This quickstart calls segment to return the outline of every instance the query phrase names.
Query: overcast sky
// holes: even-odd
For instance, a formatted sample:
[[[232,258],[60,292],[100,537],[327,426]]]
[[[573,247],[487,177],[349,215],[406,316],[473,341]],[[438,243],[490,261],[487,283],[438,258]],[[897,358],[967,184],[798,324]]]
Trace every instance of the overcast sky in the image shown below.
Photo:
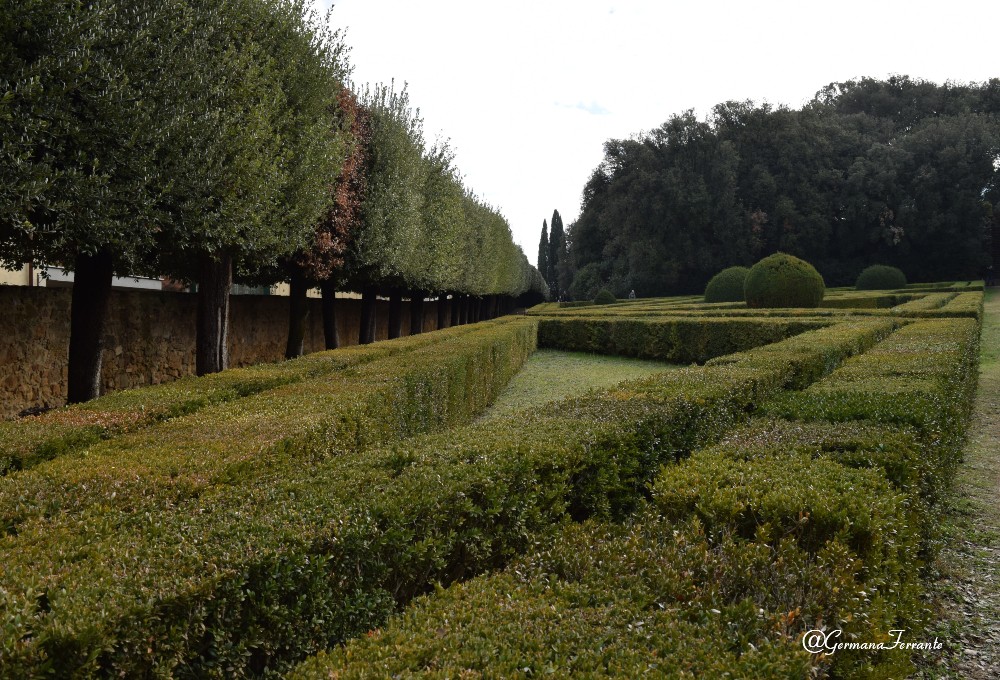
[[[1000,76],[996,37],[1000,22],[1000,3],[993,0],[939,2],[880,0],[830,2],[759,0],[697,2],[618,0],[551,0],[488,2],[449,0],[337,0],[331,16],[332,25],[345,29],[355,83],[407,82],[411,102],[421,110],[427,138],[449,137],[467,185],[507,216],[515,238],[534,265],[542,221],[558,208],[567,226],[579,215],[582,187],[603,156],[602,143],[657,127],[672,115],[691,108],[703,119],[717,102],[748,99],[799,108],[826,84],[866,76],[904,74],[933,81],[979,82]],[[312,0],[322,11],[330,7],[330,0]]]

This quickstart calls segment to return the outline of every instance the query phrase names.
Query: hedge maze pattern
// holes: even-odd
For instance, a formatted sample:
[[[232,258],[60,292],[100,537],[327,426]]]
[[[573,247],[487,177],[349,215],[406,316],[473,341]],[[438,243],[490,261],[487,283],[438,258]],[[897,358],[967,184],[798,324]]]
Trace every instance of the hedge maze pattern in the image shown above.
[[[122,393],[3,426],[0,432],[2,545],[0,666],[9,677],[59,676],[294,677],[528,677],[550,672],[632,677],[645,673],[679,677],[899,677],[913,669],[906,649],[807,654],[800,640],[809,629],[843,630],[843,641],[884,642],[895,628],[917,641],[926,618],[920,578],[934,550],[937,501],[958,464],[976,379],[982,289],[961,283],[878,292],[832,291],[819,309],[749,311],[739,304],[702,304],[695,297],[629,301],[595,307],[540,305],[529,314]],[[538,345],[657,358],[689,365],[483,424],[471,424]]]

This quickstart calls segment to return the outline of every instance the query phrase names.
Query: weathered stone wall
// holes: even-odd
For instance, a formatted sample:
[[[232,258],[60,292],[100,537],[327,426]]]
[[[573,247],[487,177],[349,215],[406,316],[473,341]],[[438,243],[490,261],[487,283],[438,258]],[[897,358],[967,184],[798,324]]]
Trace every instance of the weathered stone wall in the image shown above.
[[[66,391],[71,289],[0,285],[0,419],[13,417],[24,409],[37,406],[58,406],[65,403]],[[195,372],[195,326],[196,298],[193,294],[158,291],[113,291],[105,343],[102,381],[105,392],[172,380]],[[287,336],[288,297],[275,296],[231,296],[230,365],[234,367],[283,359]],[[342,345],[358,344],[361,300],[342,298],[337,300],[338,331]],[[320,299],[311,299],[304,351],[313,352],[324,349]],[[377,339],[387,338],[387,302],[379,301]],[[437,304],[424,303],[424,328],[427,332],[436,328]],[[409,331],[409,304],[404,305],[403,334]]]

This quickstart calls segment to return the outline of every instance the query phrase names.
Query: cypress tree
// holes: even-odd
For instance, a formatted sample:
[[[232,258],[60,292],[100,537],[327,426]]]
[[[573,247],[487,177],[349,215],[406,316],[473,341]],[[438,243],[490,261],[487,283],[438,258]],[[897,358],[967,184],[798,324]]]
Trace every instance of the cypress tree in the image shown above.
[[[539,245],[537,261],[537,268],[547,282],[549,277],[548,272],[549,243],[547,221],[543,219],[543,225]]]
[[[558,210],[553,211],[549,242],[549,254],[546,273],[546,281],[554,298],[559,299],[561,292],[558,279],[558,264],[564,258],[566,250],[564,227]]]

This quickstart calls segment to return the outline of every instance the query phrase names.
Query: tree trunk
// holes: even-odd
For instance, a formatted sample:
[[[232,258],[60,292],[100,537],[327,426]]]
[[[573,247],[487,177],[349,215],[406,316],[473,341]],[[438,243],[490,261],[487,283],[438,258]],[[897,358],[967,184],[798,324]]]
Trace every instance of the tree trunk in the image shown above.
[[[390,291],[390,295],[388,313],[388,339],[400,338],[402,334],[402,294],[400,289],[393,287]]]
[[[322,298],[322,307],[325,348],[328,350],[340,347],[339,337],[339,333],[337,325],[335,297],[336,293],[334,283],[328,279],[321,284]]]
[[[375,341],[376,305],[376,294],[374,289],[369,287],[364,289],[362,293],[360,326],[359,331],[359,344],[369,344]]]
[[[459,311],[459,325],[465,325],[468,320],[468,296],[463,294],[460,299],[458,303]]]
[[[447,297],[444,293],[438,295],[437,306],[437,331],[447,327],[449,318]]]
[[[296,266],[293,270],[290,281],[289,306],[289,328],[285,356],[287,360],[304,355],[304,340],[309,312],[307,293],[309,287],[308,282]]]
[[[72,404],[89,400],[100,396],[103,340],[108,315],[113,274],[113,258],[110,250],[102,250],[94,255],[77,254],[75,264],[71,308],[71,321],[68,368],[68,385],[67,402]]]
[[[226,370],[228,363],[228,338],[229,300],[232,283],[232,256],[224,252],[216,260],[212,255],[204,254],[200,256],[199,267],[196,344],[196,372],[199,376]]]
[[[451,319],[450,324],[452,326],[456,326],[460,324],[460,296],[454,293],[451,297],[451,304],[450,315]]]
[[[411,314],[410,335],[416,335],[422,333],[423,329],[424,295],[424,291],[411,291]]]

